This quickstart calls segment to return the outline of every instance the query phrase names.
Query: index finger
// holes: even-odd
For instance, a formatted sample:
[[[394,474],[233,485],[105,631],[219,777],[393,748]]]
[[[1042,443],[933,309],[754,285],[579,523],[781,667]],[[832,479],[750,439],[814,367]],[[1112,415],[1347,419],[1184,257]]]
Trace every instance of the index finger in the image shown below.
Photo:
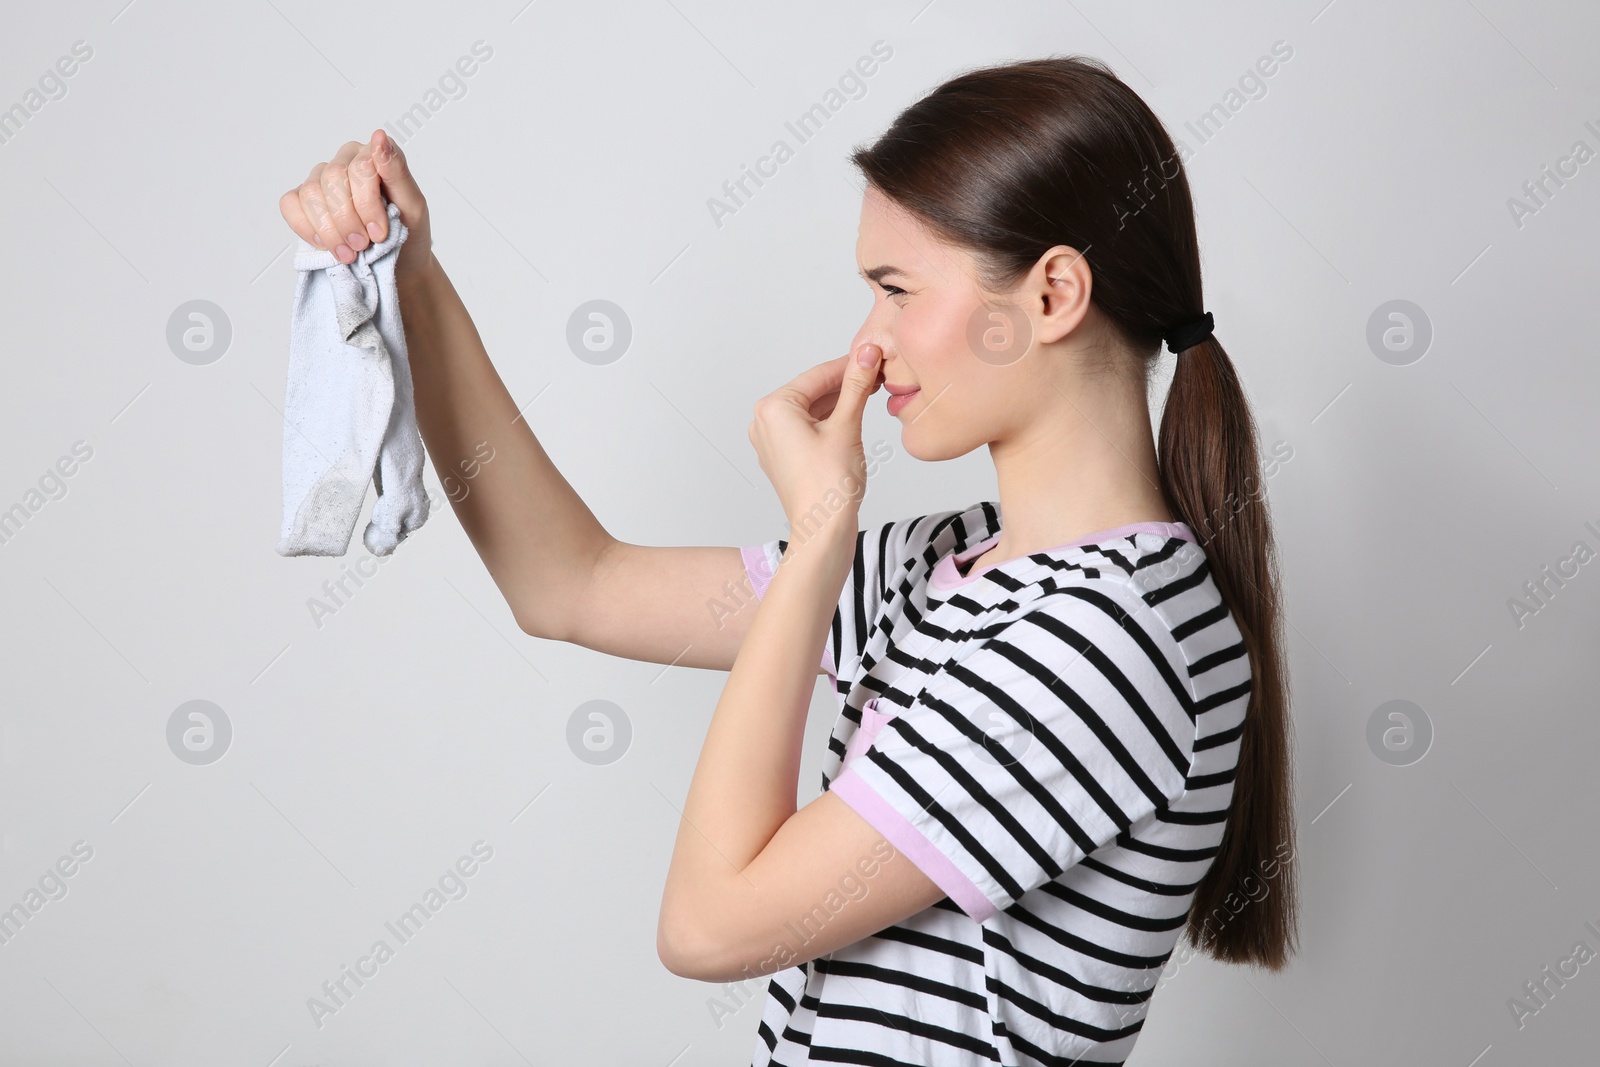
[[[369,242],[365,224],[356,209],[352,186],[351,163],[364,146],[360,142],[350,141],[345,143],[322,170],[320,178],[327,215],[317,227],[332,248],[341,243],[346,243],[352,254],[366,247]]]
[[[381,180],[372,157],[372,150],[370,145],[363,145],[352,160],[349,167],[349,177],[355,212],[369,239],[375,244],[384,238],[387,230],[387,214],[380,190]]]

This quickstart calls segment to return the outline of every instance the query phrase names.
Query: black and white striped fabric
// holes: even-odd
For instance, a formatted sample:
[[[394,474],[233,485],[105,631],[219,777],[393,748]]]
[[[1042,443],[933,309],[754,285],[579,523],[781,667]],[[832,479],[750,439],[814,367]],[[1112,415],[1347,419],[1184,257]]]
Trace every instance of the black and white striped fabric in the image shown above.
[[[1218,851],[1230,802],[1251,674],[1241,636],[1210,575],[1205,555],[1183,523],[1136,523],[966,574],[959,568],[998,543],[1001,514],[994,501],[862,529],[826,647],[841,711],[824,757],[822,786],[847,802],[949,895],[924,912],[844,948],[771,976],[753,1059],[754,1067],[818,1062],[939,1067],[1121,1064],[1134,1046],[1158,979],[1182,931],[1195,887]],[[762,592],[788,542],[780,538],[743,550],[755,588]]]

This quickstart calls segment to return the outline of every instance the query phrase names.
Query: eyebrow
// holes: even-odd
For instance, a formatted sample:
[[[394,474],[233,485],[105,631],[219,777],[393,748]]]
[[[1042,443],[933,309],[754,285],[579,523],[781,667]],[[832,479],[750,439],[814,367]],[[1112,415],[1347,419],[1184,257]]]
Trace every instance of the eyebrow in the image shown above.
[[[891,275],[898,275],[909,278],[909,274],[897,267],[890,265],[881,265],[862,272],[858,271],[863,277],[881,285],[883,278]]]

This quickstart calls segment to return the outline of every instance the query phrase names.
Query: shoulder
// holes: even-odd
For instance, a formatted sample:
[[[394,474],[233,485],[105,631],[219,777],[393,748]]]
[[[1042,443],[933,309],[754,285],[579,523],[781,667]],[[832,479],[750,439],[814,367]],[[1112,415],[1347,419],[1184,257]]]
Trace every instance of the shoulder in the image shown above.
[[[1060,583],[1045,582],[1049,590],[1018,609],[1014,620],[1050,634],[1061,644],[1057,657],[1092,660],[1092,668],[1128,691],[1139,690],[1146,704],[1173,729],[1174,736],[1192,735],[1204,716],[1207,730],[1221,728],[1243,717],[1251,686],[1251,667],[1244,639],[1212,575],[1210,560],[1202,547],[1185,538],[1139,533],[1082,559],[1083,568]],[[1204,715],[1220,708],[1222,715]]]
[[[1149,604],[1133,581],[1121,573],[1093,572],[1075,571],[1069,580],[1042,591],[1027,601],[996,613],[980,634],[988,642],[1000,642],[1035,661],[1062,679],[1092,675],[1125,694],[1138,689],[1149,699],[1158,697],[1182,717],[1192,719],[1193,692],[1187,681],[1186,657],[1170,616]]]
[[[1213,576],[1210,561],[1204,549],[1186,536],[1141,531],[1085,547],[1063,562],[1046,553],[1038,557],[1041,566],[1028,574],[1034,596],[1024,609],[1066,615],[1091,610],[1117,618],[1126,613],[1146,630],[1174,646],[1183,646],[1190,637],[1208,631],[1211,641],[1239,634]]]
[[[1006,686],[1026,676],[1080,710],[1093,707],[1103,715],[1117,708],[1128,724],[1156,737],[1178,771],[1192,753],[1204,689],[1196,685],[1194,667],[1209,651],[1239,641],[1198,548],[1190,541],[1143,532],[1061,558],[1043,553],[1012,598],[990,613],[951,669],[953,674],[983,688],[988,675]]]
[[[1096,781],[1118,799],[1116,807],[1128,813],[1145,804],[1163,807],[1185,791],[1197,740],[1197,712],[1182,652],[1167,626],[1121,577],[1086,578],[1080,573],[1070,583],[1025,602],[993,612],[940,662],[908,704],[918,736],[905,743],[949,746],[965,740],[989,749],[986,733],[1007,751],[1022,752],[1037,742],[1068,772],[1092,790]]]

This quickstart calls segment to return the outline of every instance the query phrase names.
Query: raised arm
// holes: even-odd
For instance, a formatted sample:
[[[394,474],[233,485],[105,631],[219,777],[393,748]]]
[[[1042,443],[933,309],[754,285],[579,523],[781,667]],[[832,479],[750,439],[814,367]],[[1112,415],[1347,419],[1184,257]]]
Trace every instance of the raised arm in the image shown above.
[[[647,547],[613,539],[549,459],[500,378],[460,297],[433,252],[427,204],[399,149],[380,128],[369,144],[348,141],[329,162],[315,166],[305,182],[280,198],[280,210],[293,230],[348,264],[367,243],[386,237],[385,197],[397,206],[409,232],[395,268],[420,433],[456,515],[524,632],[629,658],[721,670],[730,670],[756,609],[739,547]]]
[[[414,378],[418,420],[427,448],[459,520],[525,632],[632,659],[722,670],[730,670],[755,610],[756,599],[738,547],[650,547],[612,538],[548,457],[498,375],[457,292],[435,258],[433,267],[401,281],[402,314]],[[475,473],[468,481],[458,463],[464,458]],[[479,455],[493,455],[491,462],[474,463]]]

